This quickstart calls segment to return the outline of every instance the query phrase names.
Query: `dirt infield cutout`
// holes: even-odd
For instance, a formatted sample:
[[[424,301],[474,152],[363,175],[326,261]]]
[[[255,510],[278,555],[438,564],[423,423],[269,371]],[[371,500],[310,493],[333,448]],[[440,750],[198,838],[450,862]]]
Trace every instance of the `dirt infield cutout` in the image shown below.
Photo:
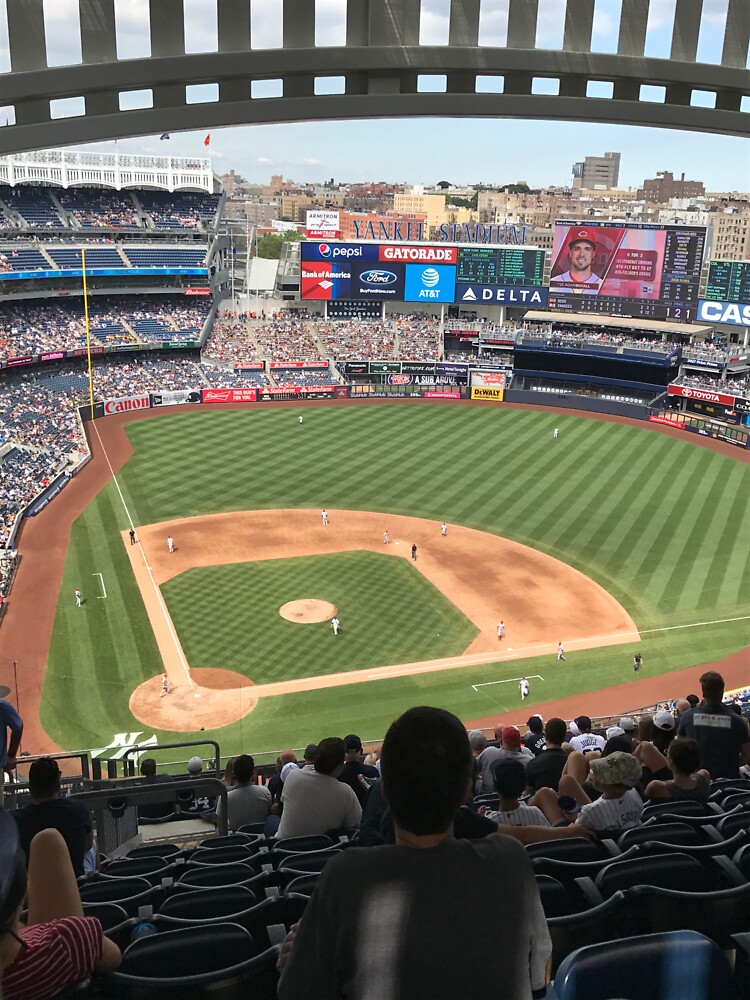
[[[171,695],[159,699],[159,677],[141,684],[130,699],[131,711],[142,723],[183,732],[226,725],[248,714],[263,697],[539,655],[553,655],[561,639],[568,651],[640,640],[634,621],[612,595],[590,578],[566,564],[535,549],[486,532],[451,525],[443,538],[438,521],[366,511],[330,510],[330,526],[322,526],[318,510],[251,510],[202,516],[138,527],[139,546],[131,546],[126,532],[121,533],[170,681]],[[479,634],[461,656],[254,685],[239,674],[216,667],[190,668],[159,589],[164,582],[194,567],[361,550],[377,551],[398,558],[411,559],[412,545],[417,545],[418,560],[412,564],[479,629]],[[212,673],[237,679],[232,688],[206,682]],[[312,619],[293,617],[291,621],[326,621],[339,611],[328,604],[324,616]],[[175,538],[176,552],[169,555],[163,540],[169,535]],[[497,640],[498,621],[506,623],[503,642]],[[383,543],[386,528],[390,542]]]
[[[337,607],[329,602],[316,599],[302,599],[288,602],[279,608],[279,615],[286,620],[295,623],[319,623],[330,620],[339,613]]]

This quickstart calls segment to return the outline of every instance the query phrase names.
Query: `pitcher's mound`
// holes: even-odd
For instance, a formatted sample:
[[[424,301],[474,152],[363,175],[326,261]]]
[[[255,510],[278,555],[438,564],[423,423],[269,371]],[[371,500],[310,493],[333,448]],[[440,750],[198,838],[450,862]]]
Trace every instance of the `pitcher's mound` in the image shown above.
[[[131,695],[129,705],[132,714],[142,723],[153,728],[181,732],[198,732],[201,728],[214,729],[236,722],[254,709],[258,700],[252,691],[253,683],[250,679],[234,671],[218,668],[192,668],[191,677],[196,685],[184,684],[171,686],[169,695],[161,699],[161,674],[140,684]]]
[[[279,608],[279,613],[282,618],[297,623],[317,623],[328,621],[338,614],[336,606],[329,602],[315,599],[304,599],[288,602]]]

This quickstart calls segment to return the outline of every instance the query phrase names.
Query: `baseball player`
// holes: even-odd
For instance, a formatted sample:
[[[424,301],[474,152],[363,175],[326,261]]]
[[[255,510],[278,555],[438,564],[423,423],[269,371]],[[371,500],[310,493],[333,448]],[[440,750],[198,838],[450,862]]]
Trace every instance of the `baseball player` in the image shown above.
[[[417,545],[413,544],[411,548],[411,557],[413,561],[417,561]]]
[[[521,695],[522,701],[528,696],[529,692],[529,683],[526,677],[522,677],[519,683],[519,690]]]
[[[497,634],[498,640],[502,640],[504,637],[505,626],[503,621],[500,621],[497,626]]]
[[[390,542],[389,530],[385,530],[384,533],[383,544],[388,545]]]
[[[553,439],[557,439],[559,436],[559,428],[555,426],[553,434]]]
[[[133,545],[136,543],[136,536],[135,531],[132,527],[129,531],[130,544]]]
[[[167,539],[168,550],[170,554],[173,554],[174,550],[174,542],[172,536],[170,535]]]
[[[169,685],[168,676],[166,672],[163,675],[162,680],[160,698],[163,698],[169,694]]]
[[[76,586],[75,591],[76,607],[82,607],[82,602],[80,589]]]
[[[557,648],[557,662],[563,661],[567,660],[564,654],[564,650],[562,642],[560,641]]]
[[[329,521],[328,515],[326,509],[322,509],[321,514],[322,522],[323,526],[329,526]]]
[[[441,535],[444,539],[447,535],[447,525],[444,521],[441,525]]]
[[[642,654],[638,651],[633,658],[633,671],[636,673],[640,672],[642,660]]]
[[[339,618],[335,616],[331,619],[331,623],[334,636],[338,636],[340,628],[340,623]]]
[[[299,425],[302,425],[303,421],[303,416],[301,415],[299,415],[298,420]]]

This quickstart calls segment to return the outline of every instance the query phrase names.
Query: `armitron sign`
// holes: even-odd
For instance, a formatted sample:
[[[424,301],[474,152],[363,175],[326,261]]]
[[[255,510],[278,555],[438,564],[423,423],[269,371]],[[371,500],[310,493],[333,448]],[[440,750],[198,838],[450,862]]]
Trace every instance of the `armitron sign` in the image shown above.
[[[150,408],[151,404],[150,394],[146,394],[139,396],[108,400],[103,403],[104,415],[109,415],[131,411]]]
[[[668,385],[668,392],[669,395],[715,403],[730,407],[734,406],[734,396],[708,390],[686,386],[676,385]]]

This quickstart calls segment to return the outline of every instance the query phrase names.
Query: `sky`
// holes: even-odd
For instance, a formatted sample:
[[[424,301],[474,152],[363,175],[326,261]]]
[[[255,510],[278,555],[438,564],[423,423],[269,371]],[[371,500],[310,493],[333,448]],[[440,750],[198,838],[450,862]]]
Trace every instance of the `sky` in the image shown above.
[[[570,184],[572,164],[588,155],[600,155],[609,150],[622,152],[620,186],[636,186],[662,169],[704,181],[709,191],[750,190],[750,143],[742,138],[627,126],[492,119],[423,119],[419,118],[252,126],[212,129],[211,154],[216,173],[234,170],[253,182],[266,182],[272,173],[308,182],[381,180],[406,183],[502,184],[524,179],[533,187]],[[63,65],[81,61],[77,0],[43,0],[49,65]],[[148,0],[115,0],[118,58],[136,58],[149,54]],[[216,51],[216,0],[184,0],[187,52]],[[697,61],[720,63],[728,0],[704,0]],[[172,135],[170,143],[160,142],[158,135],[119,141],[121,152],[156,153],[193,156],[206,154],[203,142],[206,130]],[[251,11],[251,47],[276,48],[281,45],[282,0],[253,0]],[[676,0],[651,0],[645,55],[657,58],[668,58]],[[345,0],[309,0],[316,5],[316,45],[339,45],[345,42]],[[613,52],[616,48],[622,0],[596,0],[592,51]],[[553,49],[562,47],[566,0],[539,0],[537,46]],[[420,43],[434,45],[447,44],[450,0],[421,0]],[[506,44],[508,0],[482,0],[479,45]],[[0,0],[0,74],[10,69],[5,14],[6,0]],[[188,99],[197,103],[215,99],[214,87],[191,87]],[[274,82],[258,85],[258,96],[273,96]],[[132,94],[132,107],[150,98]],[[0,124],[13,115],[0,107]],[[55,113],[74,111],[61,101]],[[84,147],[112,149],[112,142]]]

